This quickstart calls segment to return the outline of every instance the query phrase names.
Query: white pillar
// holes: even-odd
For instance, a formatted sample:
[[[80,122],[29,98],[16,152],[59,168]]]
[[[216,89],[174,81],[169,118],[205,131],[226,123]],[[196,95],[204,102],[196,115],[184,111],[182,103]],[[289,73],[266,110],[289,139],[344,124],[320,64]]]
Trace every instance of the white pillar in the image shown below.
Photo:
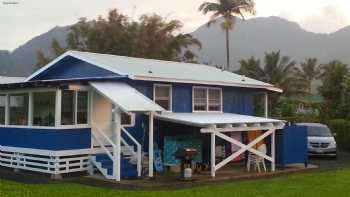
[[[266,91],[264,94],[264,109],[265,117],[268,118],[268,94]]]
[[[10,116],[9,118],[10,115],[9,112],[9,106],[10,108],[9,103],[9,94],[6,94],[6,98],[5,109],[5,125],[9,125]]]
[[[153,169],[153,164],[154,162],[153,157],[154,153],[153,146],[154,134],[153,127],[154,121],[154,116],[153,112],[150,112],[149,115],[149,152],[149,177],[153,177],[154,176]]]
[[[116,134],[114,134],[115,138],[115,145],[116,145],[113,151],[113,172],[113,176],[116,181],[120,181],[121,177],[121,120],[120,111],[116,109],[113,111],[114,121],[112,124],[114,124],[114,127],[112,128],[115,128],[113,132]]]
[[[33,126],[33,110],[34,112],[33,103],[33,92],[31,91],[29,91],[28,96],[28,126]]]
[[[271,166],[271,171],[274,172],[275,172],[275,134],[276,130],[275,129],[271,135],[271,155],[272,159]]]
[[[211,176],[214,177],[215,177],[215,156],[216,158],[215,153],[215,133],[211,133]]]
[[[55,127],[57,127],[61,126],[61,112],[62,96],[62,90],[58,90],[56,91],[55,108]]]

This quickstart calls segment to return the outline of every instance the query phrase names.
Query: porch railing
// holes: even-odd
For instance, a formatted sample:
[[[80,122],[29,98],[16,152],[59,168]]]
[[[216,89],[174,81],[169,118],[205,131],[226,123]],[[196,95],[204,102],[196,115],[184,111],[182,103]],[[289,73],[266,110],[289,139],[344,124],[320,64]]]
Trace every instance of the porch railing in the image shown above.
[[[102,149],[108,156],[113,162],[113,178],[117,178],[114,176],[116,171],[115,167],[115,163],[117,160],[115,159],[117,147],[115,143],[101,130],[98,127],[94,126],[93,128],[97,130],[97,132],[92,129],[91,132],[93,138],[95,142],[97,142]],[[113,152],[113,156],[110,151],[106,146],[105,143],[101,140],[99,136],[102,136],[104,140],[105,140],[109,143],[108,144],[112,146]],[[103,170],[102,169],[98,169],[102,172],[100,173],[103,173]],[[104,174],[105,177],[108,177],[108,174]]]
[[[141,159],[142,161],[141,144],[123,127],[121,127],[123,132],[125,133],[128,138],[130,138],[132,142],[136,145],[136,153],[133,148],[121,137],[121,141],[127,148],[132,154],[136,160],[137,162],[137,168],[138,176],[141,176],[142,168]]]

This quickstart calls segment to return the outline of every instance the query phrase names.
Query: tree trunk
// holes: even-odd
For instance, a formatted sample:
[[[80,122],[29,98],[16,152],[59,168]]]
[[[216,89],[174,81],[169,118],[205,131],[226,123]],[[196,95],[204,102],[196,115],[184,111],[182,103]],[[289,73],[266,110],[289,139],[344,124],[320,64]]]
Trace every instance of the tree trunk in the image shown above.
[[[226,29],[226,52],[227,58],[226,56],[227,60],[226,65],[226,69],[223,70],[229,70],[230,68],[230,50],[229,41],[230,43],[229,38],[229,29],[228,27],[224,28]]]

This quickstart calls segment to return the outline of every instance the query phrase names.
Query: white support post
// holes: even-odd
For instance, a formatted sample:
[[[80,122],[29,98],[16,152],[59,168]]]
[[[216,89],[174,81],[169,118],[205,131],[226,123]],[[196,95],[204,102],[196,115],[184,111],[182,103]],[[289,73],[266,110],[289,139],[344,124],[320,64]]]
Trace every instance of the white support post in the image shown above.
[[[272,159],[271,164],[271,171],[274,172],[275,172],[275,134],[276,130],[275,129],[271,135],[271,155]]]
[[[215,177],[215,157],[216,159],[215,152],[215,133],[213,133],[215,132],[211,133],[211,176],[214,177]]]
[[[154,133],[153,128],[154,120],[154,116],[153,112],[150,112],[149,115],[149,152],[149,177],[153,177],[154,176],[153,169],[153,165],[154,161],[153,157],[154,153],[153,147]]]
[[[28,96],[28,126],[33,126],[33,110],[34,112],[33,103],[33,92],[31,91],[29,91]]]
[[[10,120],[9,115],[10,117],[9,110],[10,112],[9,107],[10,107],[9,104],[9,94],[6,94],[6,98],[5,109],[5,125],[9,125],[9,118]]]
[[[264,94],[264,113],[266,118],[268,118],[268,94],[266,91]]]
[[[60,127],[61,125],[61,112],[62,96],[62,90],[58,90],[56,91],[55,108],[55,127]]]
[[[113,113],[114,119],[114,123],[112,123],[116,126],[114,126],[115,130],[114,129],[115,135],[115,142],[116,146],[113,151],[113,160],[114,158],[113,165],[113,176],[116,181],[120,181],[121,179],[121,116],[119,110],[115,109]]]

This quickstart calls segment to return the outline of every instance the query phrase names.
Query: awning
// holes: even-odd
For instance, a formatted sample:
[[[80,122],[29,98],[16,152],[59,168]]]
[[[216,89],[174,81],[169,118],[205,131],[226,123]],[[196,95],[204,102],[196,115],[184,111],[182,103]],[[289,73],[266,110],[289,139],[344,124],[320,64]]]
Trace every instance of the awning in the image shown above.
[[[204,133],[210,131],[214,126],[216,131],[224,132],[235,131],[263,130],[274,129],[282,129],[284,126],[284,121],[280,120],[264,118],[260,117],[249,116],[236,114],[226,113],[172,113],[164,112],[155,116],[158,119],[166,121],[204,128],[200,130]]]
[[[125,83],[117,82],[90,82],[90,85],[98,92],[107,98],[116,105],[121,108],[122,111],[127,112],[157,112],[164,111],[164,109],[155,103],[150,99],[142,94],[132,87]]]

